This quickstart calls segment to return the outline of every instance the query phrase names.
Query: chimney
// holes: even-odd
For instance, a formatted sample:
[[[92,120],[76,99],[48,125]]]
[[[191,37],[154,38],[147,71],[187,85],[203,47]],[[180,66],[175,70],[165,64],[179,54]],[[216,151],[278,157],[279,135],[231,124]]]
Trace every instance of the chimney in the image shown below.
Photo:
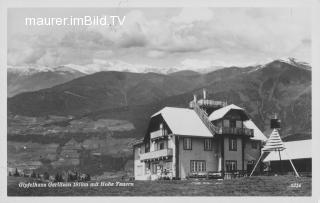
[[[194,103],[198,102],[197,101],[197,95],[195,94],[194,93],[193,98]]]
[[[206,97],[206,91],[207,90],[203,89],[203,98],[205,101]]]

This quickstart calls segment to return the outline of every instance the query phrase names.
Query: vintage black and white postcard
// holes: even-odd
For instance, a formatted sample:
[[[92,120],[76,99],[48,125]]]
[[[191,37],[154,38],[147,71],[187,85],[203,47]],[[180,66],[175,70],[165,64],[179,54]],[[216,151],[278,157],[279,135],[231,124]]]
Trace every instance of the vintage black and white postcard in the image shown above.
[[[316,193],[312,188],[315,173],[313,153],[312,114],[312,74],[314,70],[313,33],[314,6],[319,4],[268,6],[235,6],[229,5],[217,6],[213,3],[188,6],[183,4],[172,6],[137,6],[128,1],[120,1],[109,5],[67,6],[38,6],[34,3],[29,6],[6,6],[6,61],[4,69],[6,80],[6,134],[2,134],[6,146],[5,181],[7,198],[26,196],[103,196],[107,198],[111,196],[190,196],[238,196],[275,197],[302,196],[312,198]]]

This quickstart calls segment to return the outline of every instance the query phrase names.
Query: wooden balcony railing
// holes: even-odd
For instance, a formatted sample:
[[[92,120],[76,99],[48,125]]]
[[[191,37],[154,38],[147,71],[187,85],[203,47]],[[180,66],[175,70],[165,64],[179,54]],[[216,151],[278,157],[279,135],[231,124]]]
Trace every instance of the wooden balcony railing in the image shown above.
[[[205,106],[219,106],[223,107],[227,106],[227,102],[219,101],[210,100],[206,99],[201,99],[197,101],[198,105],[200,106],[204,105]]]
[[[156,151],[149,152],[142,154],[140,154],[140,160],[147,160],[164,158],[169,157],[173,155],[173,150],[169,148],[170,149],[164,149]]]
[[[160,130],[158,130],[150,133],[150,138],[151,140],[160,138],[168,135],[167,131],[162,129]]]
[[[254,132],[253,129],[244,128],[240,128],[224,127],[220,127],[217,131],[216,133],[219,134],[224,134],[239,135],[243,135],[247,136],[252,137],[254,136]]]

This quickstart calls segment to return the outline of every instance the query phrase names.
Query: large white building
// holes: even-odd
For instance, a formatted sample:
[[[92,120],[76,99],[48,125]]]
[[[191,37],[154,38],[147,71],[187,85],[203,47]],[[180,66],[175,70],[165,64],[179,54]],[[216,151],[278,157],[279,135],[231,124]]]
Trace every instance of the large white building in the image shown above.
[[[204,175],[208,173],[221,173],[235,171],[242,171],[251,170],[255,162],[260,156],[262,142],[267,139],[264,135],[249,117],[244,109],[232,104],[228,106],[225,102],[210,100],[206,98],[206,91],[203,98],[197,101],[196,95],[188,108],[165,107],[151,116],[149,126],[144,139],[134,145],[134,175],[136,180],[151,180],[163,177],[182,179],[196,175]]]

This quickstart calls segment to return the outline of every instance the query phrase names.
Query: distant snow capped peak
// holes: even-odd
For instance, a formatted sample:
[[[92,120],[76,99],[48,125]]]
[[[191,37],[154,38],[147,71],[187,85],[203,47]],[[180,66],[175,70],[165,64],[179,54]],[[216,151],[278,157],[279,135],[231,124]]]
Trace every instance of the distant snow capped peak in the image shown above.
[[[36,64],[25,64],[27,65],[12,66],[8,65],[7,67],[7,71],[10,73],[14,73],[22,76],[24,75],[25,76],[32,75],[38,73],[45,72],[49,72],[68,73],[75,74],[81,72],[81,71],[77,70],[82,66],[76,67],[75,68],[76,65],[71,64],[58,66],[56,67],[51,67],[43,66]]]
[[[115,71],[124,72],[143,73],[154,72],[156,73],[167,74],[174,70],[171,68],[167,68],[149,65],[143,64],[131,64],[123,61],[117,60],[110,60],[106,61],[106,60],[95,59],[94,58],[93,63],[82,65],[82,66],[70,64],[69,64],[65,66],[70,67],[75,69],[86,74],[92,74],[97,72],[106,71]]]
[[[7,68],[7,69],[9,73],[13,73],[21,75],[31,75],[40,72],[46,72],[53,71],[53,69],[49,67],[45,66],[41,66],[36,64],[25,64],[27,65],[12,66],[8,65]]]
[[[82,66],[74,64],[65,64],[67,65],[62,65],[55,68],[56,71],[63,71],[73,73],[80,72],[84,74],[91,74],[88,72],[87,71],[85,66]]]

